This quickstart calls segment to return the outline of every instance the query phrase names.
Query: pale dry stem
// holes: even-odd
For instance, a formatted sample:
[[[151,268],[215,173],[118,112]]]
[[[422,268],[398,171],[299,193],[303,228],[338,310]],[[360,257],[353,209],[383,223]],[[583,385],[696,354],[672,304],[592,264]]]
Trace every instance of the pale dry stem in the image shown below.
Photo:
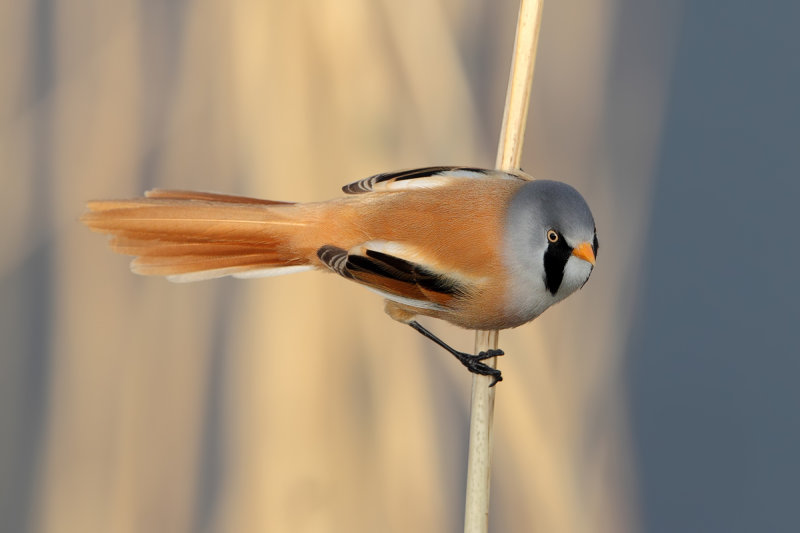
[[[496,167],[502,170],[518,170],[524,137],[527,114],[541,20],[543,0],[521,0],[503,121],[498,148]],[[473,375],[471,402],[470,433],[465,510],[465,533],[484,533],[488,531],[488,526],[492,447],[492,425],[496,387],[490,387],[491,376]],[[498,347],[499,332],[495,331],[476,331],[475,353]],[[490,366],[496,367],[496,358],[483,361]]]

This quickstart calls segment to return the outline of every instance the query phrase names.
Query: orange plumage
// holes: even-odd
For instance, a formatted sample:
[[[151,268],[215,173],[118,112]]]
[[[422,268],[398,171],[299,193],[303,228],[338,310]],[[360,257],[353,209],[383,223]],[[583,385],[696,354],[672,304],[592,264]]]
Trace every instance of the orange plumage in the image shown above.
[[[427,270],[446,273],[454,280],[460,280],[471,289],[456,302],[453,294],[443,293],[369,272],[356,275],[355,280],[381,292],[436,305],[434,309],[400,303],[399,307],[448,320],[465,327],[495,327],[495,321],[484,311],[503,294],[504,271],[496,244],[502,239],[502,220],[495,215],[504,209],[512,194],[524,183],[520,180],[456,179],[423,189],[397,186],[324,202],[301,204],[202,192],[150,190],[145,198],[91,202],[81,220],[93,230],[111,235],[110,246],[118,253],[137,256],[130,266],[138,274],[167,276],[176,281],[190,281],[232,275],[244,277],[277,274],[311,268],[330,270],[316,255],[325,244],[356,253],[359,246],[389,242],[394,255],[400,255],[404,260],[424,264]],[[478,298],[482,305],[469,306]]]

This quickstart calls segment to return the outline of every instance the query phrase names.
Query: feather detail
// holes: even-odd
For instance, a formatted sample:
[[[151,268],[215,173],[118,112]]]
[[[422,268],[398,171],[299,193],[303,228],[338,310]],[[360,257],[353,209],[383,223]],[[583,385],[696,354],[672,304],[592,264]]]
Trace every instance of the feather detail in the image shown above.
[[[484,179],[489,177],[499,179],[528,180],[527,176],[521,173],[509,173],[471,167],[440,166],[436,167],[429,167],[379,174],[346,185],[341,189],[348,194],[360,194],[381,191],[397,191],[415,189],[428,189],[452,185],[454,181],[466,179]]]
[[[371,241],[355,247],[349,251],[329,245],[321,247],[317,253],[321,261],[332,270],[343,277],[356,281],[392,300],[421,309],[445,310],[454,301],[464,296],[468,292],[467,285],[448,273],[438,272],[429,266],[410,261],[400,255],[406,248],[401,244],[381,241]],[[380,250],[391,250],[399,254],[394,256]]]
[[[122,201],[95,201],[88,204],[88,211],[80,218],[91,230],[111,235],[110,246],[118,253],[137,256],[130,265],[135,273],[146,275],[165,275],[176,281],[190,281],[230,275],[257,276],[296,271],[298,267],[313,268],[310,260],[293,245],[294,240],[310,223],[302,217],[304,210],[295,208],[295,204],[208,193],[154,190],[149,192],[147,197]]]

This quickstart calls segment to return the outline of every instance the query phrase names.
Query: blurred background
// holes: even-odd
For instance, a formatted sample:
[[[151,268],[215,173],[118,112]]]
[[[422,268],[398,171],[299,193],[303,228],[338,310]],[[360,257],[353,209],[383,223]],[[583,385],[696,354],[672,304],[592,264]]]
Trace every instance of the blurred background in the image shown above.
[[[441,532],[462,530],[470,377],[446,353],[383,314],[380,297],[329,276],[312,273],[257,280],[224,280],[182,285],[136,276],[77,220],[87,199],[135,196],[152,187],[199,189],[294,201],[321,200],[340,195],[340,185],[382,171],[435,164],[494,165],[518,5],[513,1],[467,0],[234,0],[19,0],[0,4],[0,530],[11,532]],[[800,91],[800,5],[795,2],[597,0],[546,3],[523,165],[535,177],[566,180],[582,191],[595,212],[601,245],[598,266],[586,288],[529,325],[501,334],[503,381],[496,394],[492,531],[602,532],[795,531],[800,440],[797,276]],[[473,333],[429,321],[430,327],[458,348],[471,349]]]

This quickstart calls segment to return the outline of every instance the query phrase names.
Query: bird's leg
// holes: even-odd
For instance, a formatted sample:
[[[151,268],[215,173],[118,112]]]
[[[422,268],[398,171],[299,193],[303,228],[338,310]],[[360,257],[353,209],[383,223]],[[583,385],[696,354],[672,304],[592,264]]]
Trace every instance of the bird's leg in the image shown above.
[[[500,370],[491,367],[482,362],[483,360],[503,355],[504,351],[497,349],[492,349],[474,355],[458,351],[451,347],[417,322],[413,320],[406,323],[414,329],[446,350],[454,356],[472,373],[490,376],[493,378],[490,388],[503,379]]]

